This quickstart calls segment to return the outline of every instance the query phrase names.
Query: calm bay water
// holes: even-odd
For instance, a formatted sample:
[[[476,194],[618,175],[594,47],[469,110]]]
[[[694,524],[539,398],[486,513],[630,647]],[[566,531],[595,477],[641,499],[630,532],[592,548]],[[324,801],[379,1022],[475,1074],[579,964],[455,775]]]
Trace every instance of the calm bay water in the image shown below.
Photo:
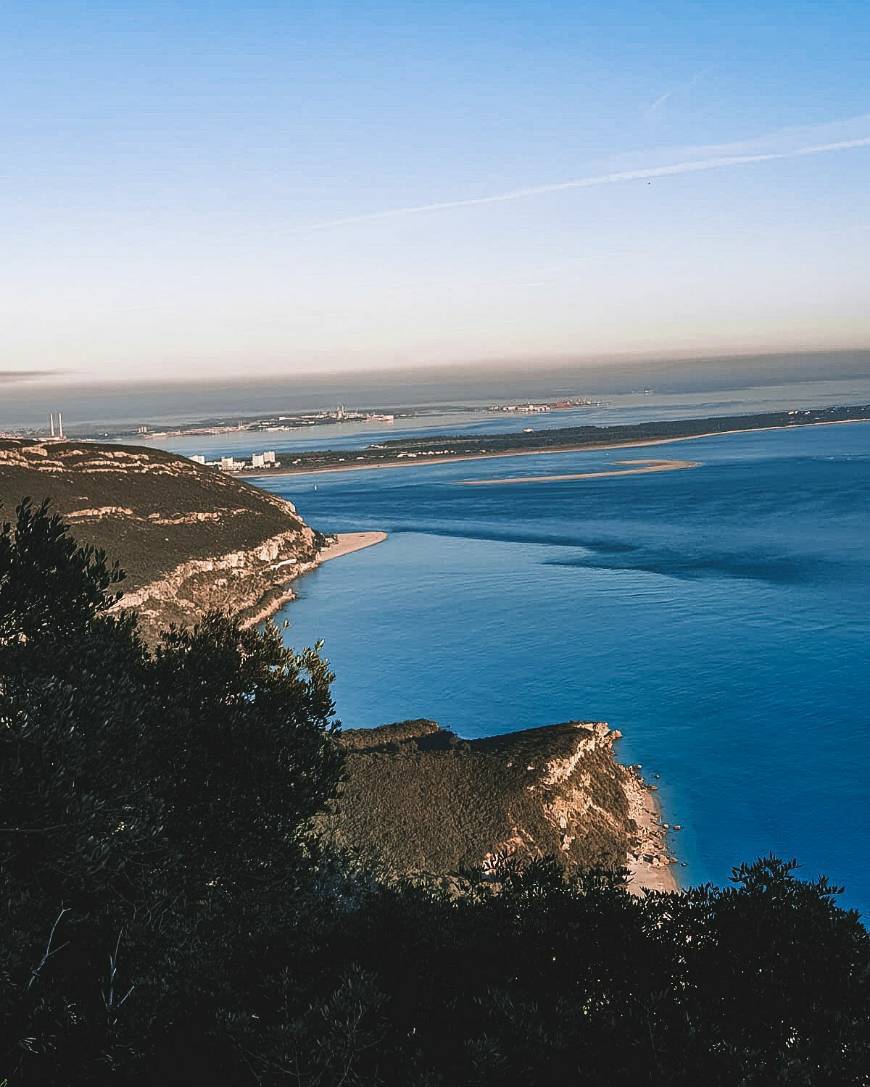
[[[426,715],[469,738],[570,719],[604,719],[623,732],[621,758],[642,763],[649,778],[657,773],[667,819],[685,827],[674,841],[688,881],[726,880],[732,865],[769,851],[799,858],[807,875],[822,872],[847,885],[846,903],[870,910],[867,789],[870,772],[870,555],[870,425],[849,425],[741,435],[633,450],[518,458],[267,480],[262,485],[293,500],[311,524],[328,531],[385,529],[388,542],[328,564],[299,583],[300,598],[284,610],[290,643],[302,646],[322,637],[335,672],[337,712],[348,728]],[[698,469],[617,479],[466,488],[461,480],[593,470],[644,455],[702,460]]]

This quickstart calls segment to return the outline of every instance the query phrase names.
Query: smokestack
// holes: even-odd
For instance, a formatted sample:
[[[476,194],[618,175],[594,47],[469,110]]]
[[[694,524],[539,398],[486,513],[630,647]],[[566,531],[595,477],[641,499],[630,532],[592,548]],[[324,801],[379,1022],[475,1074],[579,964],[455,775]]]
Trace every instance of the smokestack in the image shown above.
[[[58,436],[62,439],[64,436],[63,431],[62,414],[61,412],[58,412]]]
[[[54,414],[50,412],[50,436],[53,438],[55,435],[54,420]]]

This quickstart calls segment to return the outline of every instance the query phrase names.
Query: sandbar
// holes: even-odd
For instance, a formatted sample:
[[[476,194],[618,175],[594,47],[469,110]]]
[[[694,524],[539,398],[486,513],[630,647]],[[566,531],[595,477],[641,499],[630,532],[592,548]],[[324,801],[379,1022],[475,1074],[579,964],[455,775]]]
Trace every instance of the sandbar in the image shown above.
[[[627,467],[577,473],[468,480],[459,481],[462,485],[475,486],[559,482],[636,475],[688,469],[701,466],[702,462],[683,460],[639,460],[617,460],[616,464],[630,466]]]

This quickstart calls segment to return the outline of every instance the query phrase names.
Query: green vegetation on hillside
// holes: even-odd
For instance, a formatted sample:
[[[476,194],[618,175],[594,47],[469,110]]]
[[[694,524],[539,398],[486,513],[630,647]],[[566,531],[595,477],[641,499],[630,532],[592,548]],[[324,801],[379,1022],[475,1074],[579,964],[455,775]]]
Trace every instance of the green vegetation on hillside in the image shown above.
[[[499,852],[527,857],[557,856],[568,868],[597,866],[620,868],[627,853],[629,815],[625,796],[618,779],[620,770],[608,750],[599,746],[580,757],[569,774],[555,785],[547,781],[548,767],[556,760],[570,759],[587,733],[577,723],[523,731],[467,742],[425,720],[341,733],[340,741],[346,752],[346,773],[337,798],[320,822],[331,840],[341,848],[355,850],[398,874],[458,875],[480,869],[487,856]],[[572,835],[563,835],[552,807],[573,796],[575,805],[589,805],[579,820],[572,820]]]
[[[0,963],[0,1079],[13,1087],[490,1087],[580,1084],[596,1087],[769,1087],[861,1087],[870,1066],[870,939],[855,913],[837,907],[835,887],[796,879],[794,866],[770,857],[735,871],[731,885],[636,897],[625,893],[624,873],[585,868],[571,876],[550,860],[499,865],[499,893],[473,885],[456,897],[428,883],[386,882],[319,847],[311,824],[335,793],[343,756],[334,734],[329,672],[316,651],[288,652],[274,629],[241,631],[235,621],[213,614],[194,630],[171,630],[154,649],[143,644],[132,616],[109,613],[122,576],[99,552],[78,546],[59,517],[25,503],[0,532],[0,900],[4,912]],[[392,729],[370,749],[358,733],[346,739],[346,757],[389,757],[388,749],[443,744],[446,759],[457,743],[447,735],[413,724]],[[481,758],[504,758],[507,740],[484,743]]]
[[[304,527],[289,505],[235,478],[159,449],[69,441],[48,442],[0,440],[0,508],[8,515],[25,493],[37,503],[50,498],[54,510],[72,519],[78,538],[114,556],[123,555],[128,591],[161,577],[180,563],[255,547],[273,535]]]
[[[203,618],[209,610],[220,609],[244,617],[258,614],[274,600],[287,598],[288,585],[300,568],[313,561],[323,538],[303,522],[291,504],[216,470],[159,450],[81,442],[0,441],[0,508],[8,513],[25,493],[38,502],[49,498],[54,508],[73,524],[78,538],[115,558],[123,555],[126,574],[125,589],[138,608],[141,633],[152,642],[171,621],[185,625]]]

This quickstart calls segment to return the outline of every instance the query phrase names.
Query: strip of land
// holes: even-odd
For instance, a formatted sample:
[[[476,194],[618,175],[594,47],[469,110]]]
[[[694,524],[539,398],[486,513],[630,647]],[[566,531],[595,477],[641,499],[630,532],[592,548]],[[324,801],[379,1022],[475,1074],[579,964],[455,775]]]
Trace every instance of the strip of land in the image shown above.
[[[560,482],[637,475],[680,470],[699,467],[702,462],[683,460],[627,460],[615,462],[629,467],[577,473],[469,480],[460,481],[464,486],[475,486]]]
[[[356,451],[324,449],[282,454],[277,468],[268,474],[312,475],[383,468],[397,468],[514,456],[536,456],[599,450],[644,448],[664,444],[745,433],[870,421],[870,404],[842,407],[762,413],[752,415],[657,421],[609,426],[588,426],[503,434],[463,435],[409,438],[378,443]],[[262,472],[246,472],[238,474],[262,476]]]

